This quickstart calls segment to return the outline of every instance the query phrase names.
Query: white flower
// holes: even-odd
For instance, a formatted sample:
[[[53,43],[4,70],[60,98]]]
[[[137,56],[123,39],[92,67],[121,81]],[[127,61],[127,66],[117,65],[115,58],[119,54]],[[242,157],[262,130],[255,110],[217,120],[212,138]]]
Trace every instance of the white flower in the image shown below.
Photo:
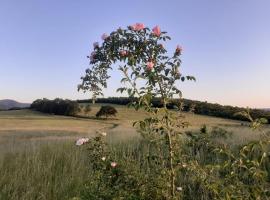
[[[184,189],[181,187],[177,187],[176,190],[178,191],[182,191]]]
[[[101,160],[104,161],[106,160],[106,157],[102,157]]]
[[[76,143],[77,146],[80,146],[88,142],[89,140],[89,138],[81,138],[77,140]]]
[[[101,134],[102,136],[106,136],[108,134],[106,132],[102,132]]]
[[[185,168],[188,166],[185,164],[183,164],[182,167]]]
[[[115,168],[117,165],[117,163],[116,162],[112,162],[111,165],[111,167]]]

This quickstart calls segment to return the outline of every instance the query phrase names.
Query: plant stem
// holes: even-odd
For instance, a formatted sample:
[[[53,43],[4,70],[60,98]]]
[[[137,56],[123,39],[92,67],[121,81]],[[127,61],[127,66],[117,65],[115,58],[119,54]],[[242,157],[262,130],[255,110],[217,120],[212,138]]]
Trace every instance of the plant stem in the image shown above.
[[[169,147],[169,161],[170,175],[171,195],[173,199],[175,196],[175,173],[173,163],[173,159],[174,155],[173,150],[172,138],[171,133],[169,129],[168,119],[167,112],[165,116],[166,122],[167,132],[167,136]],[[166,108],[166,103],[165,106]]]
[[[163,97],[163,101],[164,105],[163,105],[166,112],[164,118],[165,116],[166,127],[167,133],[167,137],[169,146],[169,166],[170,174],[171,196],[173,200],[175,196],[175,173],[173,163],[173,159],[174,155],[173,150],[172,137],[171,132],[169,127],[169,123],[167,110],[166,103],[167,103],[165,97]]]

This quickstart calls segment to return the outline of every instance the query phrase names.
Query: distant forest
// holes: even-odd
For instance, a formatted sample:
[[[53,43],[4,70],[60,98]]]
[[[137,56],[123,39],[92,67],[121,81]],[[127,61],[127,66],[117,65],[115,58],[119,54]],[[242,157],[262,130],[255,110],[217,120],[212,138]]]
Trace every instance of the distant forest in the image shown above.
[[[244,111],[246,108],[237,107],[233,106],[226,106],[218,104],[211,103],[192,100],[186,99],[181,99],[182,105],[182,109],[187,112],[191,111],[197,114],[212,116],[230,119],[241,120],[246,121],[245,117],[239,116],[234,114],[241,111]],[[113,104],[126,105],[137,99],[126,97],[110,97],[106,98],[98,98],[95,103],[108,103]],[[270,111],[268,111],[261,109],[250,109],[251,116],[255,119],[258,118],[266,118],[270,123]],[[170,109],[174,109],[178,107],[179,105],[179,100],[175,99],[174,101],[166,106]],[[162,107],[163,105],[160,99],[159,98],[155,98],[152,102],[153,106],[156,107]],[[81,103],[88,103],[93,101],[90,99],[86,99],[84,100],[79,100],[76,102]]]

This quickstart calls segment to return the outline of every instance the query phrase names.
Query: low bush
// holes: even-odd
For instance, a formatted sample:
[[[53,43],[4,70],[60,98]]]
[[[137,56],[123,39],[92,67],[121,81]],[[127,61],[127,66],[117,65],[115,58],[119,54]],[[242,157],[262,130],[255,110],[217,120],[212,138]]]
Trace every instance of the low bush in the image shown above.
[[[104,116],[107,118],[109,117],[107,116],[116,116],[117,112],[117,110],[112,106],[102,106],[98,112],[96,113],[96,117],[99,117],[97,118]]]
[[[174,149],[175,177],[176,194],[174,199],[210,200],[211,199],[241,199],[245,200],[258,199],[267,200],[270,193],[270,158],[269,154],[270,148],[270,141],[255,141],[239,146],[230,146],[225,142],[227,137],[230,137],[231,133],[219,128],[215,128],[210,131],[204,127],[200,131],[186,133],[184,141],[180,136],[177,140],[177,148]],[[85,147],[88,151],[89,164],[91,173],[91,178],[87,182],[80,198],[83,200],[91,199],[95,200],[102,199],[135,199],[146,200],[153,199],[158,200],[171,199],[168,184],[168,180],[167,163],[163,161],[168,157],[168,152],[166,148],[166,142],[162,138],[165,136],[152,135],[152,141],[144,139],[118,144],[111,145],[106,143],[106,136],[102,135],[98,135],[87,142]]]

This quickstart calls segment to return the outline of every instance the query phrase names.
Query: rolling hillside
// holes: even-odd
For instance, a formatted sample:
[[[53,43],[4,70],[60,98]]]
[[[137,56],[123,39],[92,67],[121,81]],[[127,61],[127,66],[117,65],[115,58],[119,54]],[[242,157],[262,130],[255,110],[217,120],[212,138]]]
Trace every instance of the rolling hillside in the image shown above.
[[[21,108],[28,107],[31,105],[27,103],[21,103],[14,100],[6,99],[2,99],[4,100],[0,100],[0,110],[7,110],[11,108]]]

